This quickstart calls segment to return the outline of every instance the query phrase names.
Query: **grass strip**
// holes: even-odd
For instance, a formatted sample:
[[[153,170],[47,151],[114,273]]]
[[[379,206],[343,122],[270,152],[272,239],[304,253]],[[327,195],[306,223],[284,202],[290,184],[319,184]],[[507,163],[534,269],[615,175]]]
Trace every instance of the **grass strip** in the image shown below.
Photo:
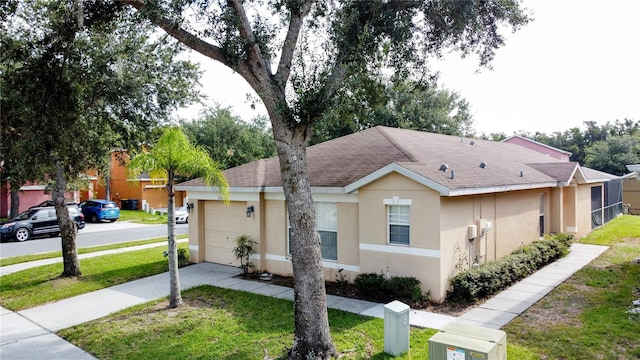
[[[0,304],[5,308],[16,311],[112,286],[168,271],[167,259],[163,254],[164,248],[147,249],[103,256],[80,260],[80,267],[83,275],[76,278],[61,278],[62,267],[61,263],[46,265],[24,270],[3,276],[0,282]],[[188,243],[178,244],[178,248],[188,249]]]
[[[118,249],[123,248],[140,245],[144,245],[153,243],[166,242],[168,238],[164,237],[157,238],[112,244],[80,248],[78,250],[78,254],[82,254],[108,250]],[[0,259],[0,266],[6,266],[26,262],[52,258],[57,258],[62,256],[61,250],[60,251],[52,252],[36,254],[24,255]],[[188,234],[182,234],[175,237],[178,239],[188,238]]]
[[[138,223],[143,224],[167,224],[167,214],[152,214],[139,210],[120,210],[120,217],[118,221],[126,221]]]
[[[166,358],[175,359],[272,359],[286,358],[286,352],[293,342],[294,321],[292,302],[285,300],[209,286],[202,286],[181,292],[185,305],[176,309],[165,309],[168,304],[167,298],[131,308],[108,317],[63,330],[58,334],[102,360],[113,359],[147,359],[152,360]],[[383,320],[330,309],[329,314],[332,337],[339,351],[343,353],[343,359],[392,359],[390,355],[384,353],[384,329]],[[428,338],[435,334],[437,330],[412,328],[411,335],[410,353],[394,359],[428,359]]]

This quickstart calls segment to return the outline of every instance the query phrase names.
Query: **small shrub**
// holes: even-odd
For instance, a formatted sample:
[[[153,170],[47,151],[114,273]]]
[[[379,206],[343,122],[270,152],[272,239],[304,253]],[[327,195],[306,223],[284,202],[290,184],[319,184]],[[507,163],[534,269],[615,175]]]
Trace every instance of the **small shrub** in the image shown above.
[[[178,267],[184,267],[188,265],[189,263],[189,252],[186,250],[188,249],[180,248],[178,250],[177,248]]]
[[[548,236],[544,239],[518,249],[508,256],[496,261],[459,273],[450,280],[450,288],[447,295],[447,299],[454,302],[467,303],[476,301],[487,297],[509,286],[515,282],[531,274],[540,268],[566,255],[573,236],[564,234]]]
[[[375,301],[387,302],[397,300],[409,304],[413,304],[425,302],[429,300],[429,295],[422,292],[420,285],[420,281],[414,277],[392,277],[386,280],[385,275],[373,273],[364,273],[358,275],[354,281],[357,286],[358,292],[365,297]]]
[[[407,303],[415,303],[423,300],[423,295],[419,280],[414,277],[392,277],[385,281],[384,286],[385,293],[389,295],[391,298],[386,300],[398,300]]]
[[[240,267],[243,271],[243,276],[246,278],[250,271],[254,266],[250,261],[250,257],[256,252],[254,248],[255,242],[247,235],[239,235],[235,240],[237,246],[233,249],[233,253],[236,258],[240,260]]]
[[[336,275],[336,283],[341,292],[345,291],[347,287],[349,282],[347,277],[348,276],[343,273],[344,269],[342,268],[341,267]]]
[[[354,281],[360,294],[373,299],[377,299],[381,298],[382,293],[383,289],[383,285],[385,281],[385,277],[381,274],[373,273],[362,273],[357,276]]]

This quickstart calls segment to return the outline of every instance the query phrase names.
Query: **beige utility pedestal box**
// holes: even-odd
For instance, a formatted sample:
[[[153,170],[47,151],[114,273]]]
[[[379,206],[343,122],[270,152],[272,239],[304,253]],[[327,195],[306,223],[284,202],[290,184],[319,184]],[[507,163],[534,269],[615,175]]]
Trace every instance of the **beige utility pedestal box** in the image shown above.
[[[452,323],[443,328],[442,331],[436,334],[430,338],[428,343],[429,351],[429,360],[507,360],[506,335],[504,331],[459,323]]]

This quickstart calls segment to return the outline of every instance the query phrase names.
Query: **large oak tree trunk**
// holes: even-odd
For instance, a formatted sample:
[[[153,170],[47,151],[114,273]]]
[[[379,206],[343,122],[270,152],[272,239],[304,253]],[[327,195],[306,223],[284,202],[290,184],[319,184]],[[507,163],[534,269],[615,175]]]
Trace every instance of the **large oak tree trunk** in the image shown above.
[[[66,189],[66,183],[62,166],[59,160],[55,160],[55,189],[53,193],[53,198],[57,216],[60,227],[62,250],[63,264],[63,271],[61,276],[66,277],[81,276],[80,264],[77,256],[76,241],[76,226],[74,221],[70,219],[67,205],[64,196]]]
[[[174,172],[169,170],[167,187],[168,197],[168,249],[170,285],[170,299],[169,308],[175,308],[182,305],[183,301],[181,295],[179,276],[178,267],[176,235],[175,234],[175,201],[174,178]]]
[[[289,216],[292,237],[291,254],[294,278],[295,305],[295,326],[294,343],[289,354],[289,359],[325,359],[338,355],[330,334],[326,300],[326,293],[321,258],[320,242],[315,217],[315,210],[309,180],[309,172],[306,154],[306,145],[311,130],[309,126],[300,125],[293,129],[286,127],[281,119],[274,119],[271,114],[279,157],[283,185]]]

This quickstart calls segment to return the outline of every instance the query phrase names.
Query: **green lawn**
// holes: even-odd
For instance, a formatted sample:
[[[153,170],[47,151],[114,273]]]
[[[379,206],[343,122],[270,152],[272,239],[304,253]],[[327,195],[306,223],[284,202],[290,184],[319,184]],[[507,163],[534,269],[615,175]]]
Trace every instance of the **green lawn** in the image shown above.
[[[127,221],[139,223],[144,224],[167,224],[167,214],[152,214],[139,210],[120,210],[120,217],[118,221]]]
[[[85,254],[100,251],[116,249],[161,242],[168,242],[166,237],[161,238],[158,238],[134,241],[129,242],[104,245],[82,248],[77,249],[78,254]],[[45,259],[62,257],[61,251],[52,252],[35,254],[11,257],[0,259],[0,266],[6,266],[26,262]],[[177,240],[178,239],[188,238],[188,234],[176,235]]]
[[[640,317],[633,318],[627,313],[633,300],[640,298],[640,265],[633,262],[640,254],[640,216],[622,216],[590,234],[579,242],[590,244],[611,246],[603,255],[584,268],[515,320],[505,327],[508,334],[508,341],[519,351],[534,354],[529,359],[640,359]]]
[[[62,263],[47,265],[25,270],[0,277],[0,303],[3,307],[15,311],[97,290],[168,271],[167,258],[162,255],[166,248],[158,247],[153,248],[80,260],[80,267],[83,275],[78,278],[60,278],[59,276],[62,272]],[[178,244],[178,248],[188,249],[188,243]]]
[[[131,308],[108,318],[63,330],[58,334],[101,359],[245,359],[282,358],[293,341],[293,307],[290,301],[207,286],[203,286],[182,292],[185,305],[178,309],[166,310],[166,299]],[[384,343],[383,320],[370,318],[335,310],[329,310],[332,336],[338,348],[344,355],[343,359],[392,359],[389,355],[383,353]],[[429,329],[411,329],[411,353],[396,359],[428,359],[427,340],[437,331]]]

